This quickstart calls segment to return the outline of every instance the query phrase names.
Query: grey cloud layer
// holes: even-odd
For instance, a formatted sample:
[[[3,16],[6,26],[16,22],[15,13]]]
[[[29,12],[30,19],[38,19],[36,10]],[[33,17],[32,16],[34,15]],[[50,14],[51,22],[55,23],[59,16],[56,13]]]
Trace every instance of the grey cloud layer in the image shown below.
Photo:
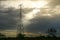
[[[5,7],[1,5],[0,8],[0,30],[9,30],[16,29],[17,24],[19,20],[20,15],[19,17],[19,15],[20,9],[16,9],[12,7],[8,8],[3,8]],[[25,14],[32,10],[33,9],[29,9],[27,8],[23,10],[24,14]]]
[[[57,34],[59,34],[60,36],[60,30],[59,32],[60,28],[60,17],[59,19],[60,16],[58,15],[56,16],[55,14],[55,17],[51,19],[46,17],[38,18],[37,19],[35,18],[32,20],[30,21],[34,23],[31,23],[31,24],[27,26],[26,31],[31,32],[40,33],[38,32],[47,33],[45,32],[49,29],[47,28],[55,28],[57,30]]]
[[[4,8],[6,9],[0,10],[0,30],[8,29],[12,29],[15,28],[16,22],[16,20],[14,19],[16,16],[15,11],[10,9],[6,10],[8,8]]]

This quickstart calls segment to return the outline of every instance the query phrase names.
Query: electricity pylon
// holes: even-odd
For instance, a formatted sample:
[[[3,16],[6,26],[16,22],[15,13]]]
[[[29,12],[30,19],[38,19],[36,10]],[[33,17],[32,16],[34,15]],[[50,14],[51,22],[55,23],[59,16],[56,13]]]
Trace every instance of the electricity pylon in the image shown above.
[[[23,21],[22,22],[23,15],[22,11],[23,13],[22,8],[22,4],[20,4],[20,30],[19,30],[22,35],[24,32]]]
[[[17,34],[18,40],[24,40],[24,30],[22,18],[23,18],[22,11],[22,4],[20,4],[20,9],[19,18],[20,24],[19,24],[17,29],[18,31],[18,36]]]

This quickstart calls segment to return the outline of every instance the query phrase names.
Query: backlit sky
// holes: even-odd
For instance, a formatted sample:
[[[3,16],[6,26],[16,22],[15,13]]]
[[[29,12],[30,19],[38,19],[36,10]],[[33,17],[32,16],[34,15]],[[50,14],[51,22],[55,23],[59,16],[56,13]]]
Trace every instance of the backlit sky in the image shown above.
[[[20,11],[19,10],[20,6],[18,5],[22,4],[22,5],[23,13],[22,11],[23,15],[23,22],[24,26],[25,30],[24,28],[25,32],[36,33],[40,33],[44,34],[47,30],[47,29],[52,27],[56,28],[57,32],[57,35],[60,35],[60,30],[59,32],[60,28],[60,0],[1,0],[0,3],[0,30],[3,32],[9,30],[14,30],[14,33],[16,29],[17,31],[17,25],[20,23],[19,18],[19,13]]]

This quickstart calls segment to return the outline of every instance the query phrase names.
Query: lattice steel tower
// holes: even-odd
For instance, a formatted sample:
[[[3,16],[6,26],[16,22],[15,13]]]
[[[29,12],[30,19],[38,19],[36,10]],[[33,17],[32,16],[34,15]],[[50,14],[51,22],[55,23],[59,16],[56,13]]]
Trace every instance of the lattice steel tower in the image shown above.
[[[20,32],[18,33],[22,33],[20,34],[24,33],[23,21],[22,22],[23,15],[22,11],[23,13],[22,8],[22,4],[20,4],[20,31],[19,29]]]
[[[24,32],[23,21],[22,20],[23,16],[22,11],[23,13],[22,8],[22,4],[20,4],[20,8],[19,12],[20,10],[19,15],[19,21],[17,29],[18,35],[17,34],[18,40],[22,39],[20,40],[23,40],[24,36]]]

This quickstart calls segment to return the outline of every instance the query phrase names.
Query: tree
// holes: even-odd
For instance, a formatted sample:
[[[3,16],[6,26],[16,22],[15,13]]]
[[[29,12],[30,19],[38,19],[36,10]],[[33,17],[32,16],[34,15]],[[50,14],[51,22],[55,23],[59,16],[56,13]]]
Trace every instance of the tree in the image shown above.
[[[56,32],[57,32],[55,28],[50,28],[50,30],[49,28],[47,32],[49,37],[56,37]]]

